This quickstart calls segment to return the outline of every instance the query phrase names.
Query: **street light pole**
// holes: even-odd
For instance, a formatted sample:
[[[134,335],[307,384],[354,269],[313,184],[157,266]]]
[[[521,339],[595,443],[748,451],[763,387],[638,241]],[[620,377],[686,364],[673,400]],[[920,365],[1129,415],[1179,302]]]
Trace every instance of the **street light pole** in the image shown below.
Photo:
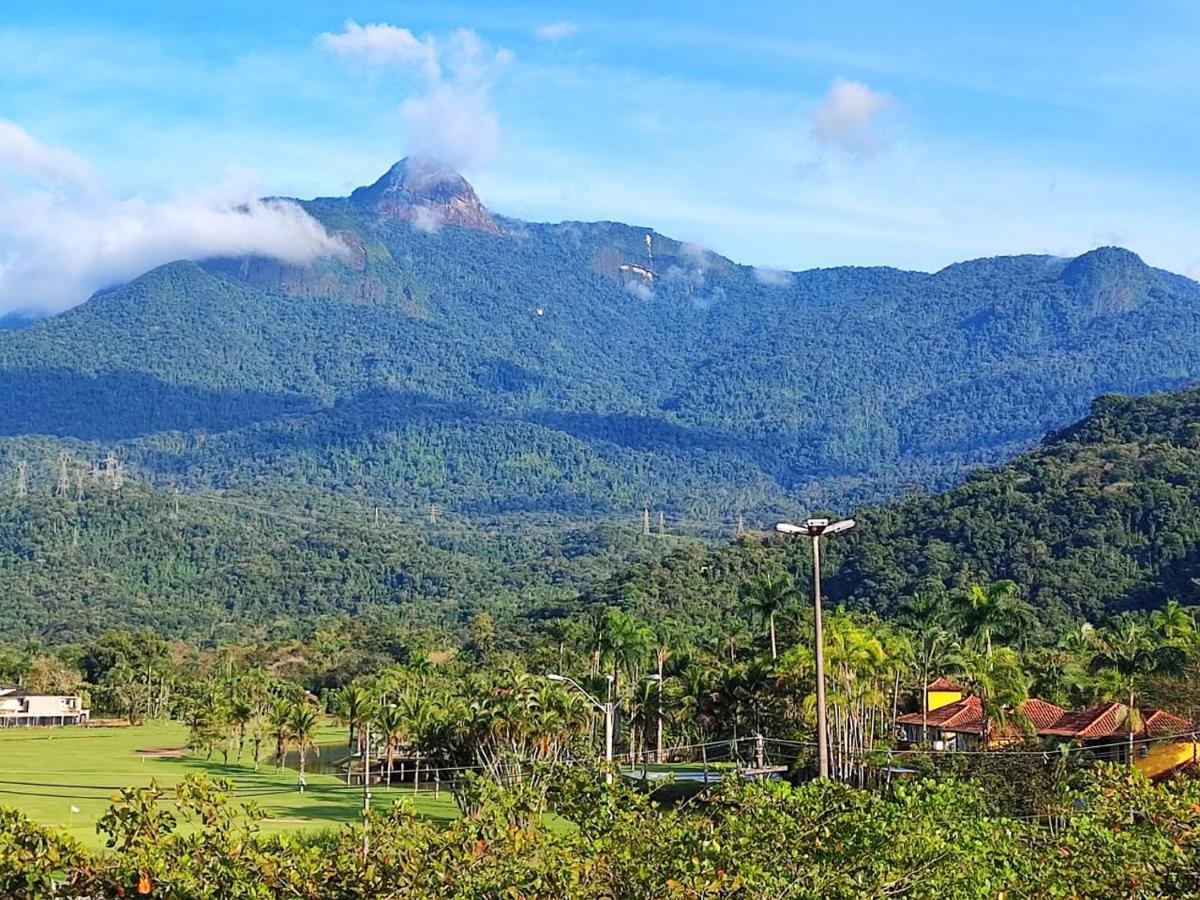
[[[592,705],[603,713],[605,718],[605,741],[606,783],[610,785],[613,783],[614,745],[614,725],[615,711],[612,696],[613,679],[611,675],[606,675],[607,689],[606,700],[603,704],[589,692],[570,677],[559,674],[549,674],[545,676],[552,682],[569,684],[587,699]]]
[[[824,535],[834,534],[849,530],[855,523],[852,518],[831,523],[828,519],[810,518],[802,525],[787,523],[777,523],[776,530],[781,533],[791,535],[808,535],[812,542],[814,603],[814,632],[816,671],[818,774],[821,779],[829,778],[829,750],[824,662],[824,648],[820,558],[820,538]]]
[[[829,778],[829,757],[825,673],[824,668],[824,653],[823,620],[820,574],[820,534],[813,534],[811,538],[812,542],[814,596],[814,623],[816,654],[816,683],[818,746],[818,764],[819,778]]]

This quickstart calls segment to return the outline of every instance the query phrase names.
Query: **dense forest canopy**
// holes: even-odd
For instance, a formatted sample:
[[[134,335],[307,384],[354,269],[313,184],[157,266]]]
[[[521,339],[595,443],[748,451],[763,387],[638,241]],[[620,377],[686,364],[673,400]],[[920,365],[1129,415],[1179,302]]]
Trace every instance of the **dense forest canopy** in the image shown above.
[[[807,592],[808,547],[753,528],[741,539],[696,535],[669,519],[665,534],[643,535],[639,517],[575,520],[565,517],[462,518],[437,509],[380,507],[313,489],[178,493],[131,482],[114,491],[101,470],[100,482],[72,480],[64,497],[52,477],[29,475],[29,495],[0,494],[0,606],[12,634],[58,642],[94,637],[108,628],[151,626],[170,636],[218,640],[251,628],[264,633],[295,633],[319,616],[378,616],[382,620],[462,636],[477,613],[485,612],[518,644],[546,627],[546,622],[614,605],[655,622],[683,639],[711,640],[746,622],[743,584],[779,570],[797,574],[799,594]],[[1032,604],[1047,634],[1124,609],[1153,609],[1168,599],[1196,602],[1200,536],[1194,512],[1200,499],[1200,388],[1138,398],[1101,397],[1090,415],[1007,464],[978,470],[956,488],[857,510],[858,527],[826,542],[826,594],[832,604],[889,614],[914,595],[951,595],[976,582],[1013,580]],[[58,444],[23,440],[20,453],[53,473]],[[69,458],[68,475],[83,463]]]
[[[128,467],[155,483],[195,489],[260,487],[285,480],[398,505],[440,504],[464,514],[555,513],[576,516],[635,514],[644,504],[678,517],[730,524],[739,513],[764,519],[821,505],[844,508],[897,496],[906,485],[945,488],[978,463],[1000,460],[1077,417],[1100,392],[1172,389],[1200,376],[1200,285],[1149,267],[1129,251],[1104,247],[1072,260],[1033,255],[976,260],[928,274],[875,267],[765,274],[690,245],[619,223],[538,224],[491,217],[458,180],[436,197],[447,211],[459,200],[470,215],[433,222],[412,213],[403,192],[388,194],[388,175],[365,193],[305,202],[306,209],[346,242],[348,253],[301,269],[257,258],[168,264],[50,320],[0,334],[0,428],[5,436],[51,435],[88,458],[115,450]]]
[[[1046,627],[1062,629],[1082,617],[1094,621],[1122,610],[1156,608],[1170,598],[1189,605],[1198,601],[1200,528],[1194,511],[1200,506],[1200,388],[1136,398],[1101,396],[1086,419],[1048,436],[1041,446],[1002,466],[977,470],[961,485],[939,494],[917,494],[893,503],[859,509],[856,529],[826,542],[827,597],[853,608],[894,613],[905,599],[918,595],[948,595],[978,581],[1015,580]],[[809,565],[808,547],[772,537],[764,541],[752,538],[709,551],[694,548],[631,566],[594,594],[597,601],[663,604],[682,620],[718,618],[735,605],[739,586],[749,577],[779,568],[805,575]]]

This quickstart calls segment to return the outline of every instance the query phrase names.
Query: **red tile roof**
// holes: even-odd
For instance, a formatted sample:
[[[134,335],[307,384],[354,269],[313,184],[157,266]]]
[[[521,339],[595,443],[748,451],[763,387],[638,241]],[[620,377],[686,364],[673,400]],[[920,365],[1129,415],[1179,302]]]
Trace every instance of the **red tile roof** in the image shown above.
[[[930,728],[959,733],[982,734],[986,725],[982,704],[978,697],[969,696],[961,700],[938,708],[929,712],[926,721]],[[1055,705],[1039,699],[1031,699],[1022,703],[1021,710],[1038,731],[1059,720],[1063,715],[1063,710]],[[1024,736],[1021,728],[1011,721],[1005,728],[996,732],[997,736],[1002,732],[1006,737],[1018,740]],[[896,717],[899,724],[922,725],[922,713],[916,712]]]
[[[1035,698],[1031,698],[1022,704],[1021,710],[1039,732],[1056,724],[1064,716],[1065,711],[1054,704]]]
[[[1039,728],[1039,735],[1066,737],[1078,740],[1096,740],[1128,733],[1124,728],[1128,711],[1124,705],[1114,700],[1085,710],[1064,712],[1060,718],[1051,725]]]
[[[1179,735],[1190,735],[1194,730],[1194,726],[1185,719],[1160,709],[1146,710],[1143,714],[1143,723],[1140,735],[1148,738],[1171,737]]]
[[[930,711],[924,718],[924,723],[932,728],[959,733],[982,734],[985,723],[981,701],[978,697],[970,696]],[[897,717],[897,722],[902,724],[923,725],[923,716],[921,712],[915,712]]]
[[[964,692],[963,688],[944,677],[939,677],[926,686],[926,691],[949,692]]]

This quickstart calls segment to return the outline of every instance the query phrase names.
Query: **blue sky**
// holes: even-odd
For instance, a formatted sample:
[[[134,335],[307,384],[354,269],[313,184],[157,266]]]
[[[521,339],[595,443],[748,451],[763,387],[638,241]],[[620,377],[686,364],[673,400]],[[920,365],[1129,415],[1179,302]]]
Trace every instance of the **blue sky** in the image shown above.
[[[17,140],[37,143],[6,170],[0,142],[0,242],[6,237],[3,216],[27,216],[20,191],[45,174],[44,154],[66,154],[88,168],[103,223],[123,222],[152,207],[160,229],[176,204],[245,195],[336,196],[372,179],[415,147],[429,148],[463,167],[489,208],[537,220],[615,219],[654,227],[747,263],[794,269],[842,264],[881,264],[930,270],[967,257],[1024,252],[1071,255],[1107,242],[1129,246],[1155,265],[1200,274],[1200,189],[1194,159],[1200,128],[1200,66],[1193,61],[1200,6],[1192,3],[565,3],[71,2],[47,1],[8,9],[0,26],[0,118]],[[154,256],[143,252],[103,270],[110,279]],[[38,238],[27,230],[11,239],[31,253]],[[0,309],[20,306],[0,284]],[[388,25],[370,35],[355,28]]]

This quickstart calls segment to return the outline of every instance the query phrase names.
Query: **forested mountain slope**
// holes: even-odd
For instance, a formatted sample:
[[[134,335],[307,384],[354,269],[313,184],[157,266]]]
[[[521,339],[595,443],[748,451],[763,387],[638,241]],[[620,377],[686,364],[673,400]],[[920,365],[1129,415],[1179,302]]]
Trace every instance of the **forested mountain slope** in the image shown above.
[[[445,630],[462,639],[476,614],[486,612],[510,640],[550,619],[575,616],[611,605],[627,608],[682,640],[744,635],[750,613],[742,593],[747,582],[783,568],[796,572],[802,592],[807,590],[810,563],[806,546],[763,532],[721,545],[668,534],[642,537],[635,523],[587,526],[535,516],[489,525],[439,514],[436,522],[398,515],[310,488],[223,494],[167,492],[129,483],[114,491],[102,478],[58,495],[53,480],[31,480],[25,498],[0,493],[0,608],[9,638],[38,636],[53,642],[84,639],[112,627],[150,626],[170,636],[204,639],[256,633],[280,636],[309,630],[325,616],[376,616],[413,627]],[[1006,465],[978,470],[952,490],[857,510],[858,527],[826,542],[826,592],[829,603],[890,612],[908,595],[956,591],[974,582],[1013,578],[1050,628],[1081,615],[1093,619],[1121,609],[1153,607],[1172,597],[1189,604],[1200,601],[1200,388],[1139,398],[1101,397],[1089,415]],[[26,441],[22,454],[49,466],[54,444]]]
[[[1200,601],[1200,389],[1192,389],[1137,398],[1106,396],[1095,401],[1091,413],[1078,423],[1048,436],[1040,446],[1002,466],[978,470],[952,490],[858,510],[856,529],[826,541],[826,592],[829,603],[892,612],[906,596],[956,591],[972,583],[1012,578],[1050,628],[1082,615],[1092,620],[1128,608],[1154,608],[1171,597],[1189,605]],[[784,567],[798,573],[800,585],[808,585],[810,560],[806,546],[770,536],[751,538],[721,549],[690,548],[656,561],[636,564],[591,593],[591,602],[632,604],[661,618],[676,618],[681,629],[721,618],[745,606],[737,594],[744,580]]]
[[[581,589],[636,560],[660,554],[680,541],[640,540],[634,528],[508,523],[502,528],[488,528],[442,515],[436,523],[407,520],[310,490],[251,494],[175,494],[128,483],[118,489],[88,481],[79,497],[74,486],[65,498],[38,484],[24,498],[0,494],[0,614],[5,642],[39,639],[54,644],[87,640],[113,628],[150,628],[163,636],[202,642],[259,638],[276,640],[306,634],[326,620],[349,616],[464,638],[476,615],[484,611],[510,637],[528,630],[531,622],[573,600]]]
[[[625,515],[643,506],[715,522],[827,504],[839,507],[894,496],[903,485],[945,486],[960,479],[967,466],[1004,458],[1081,414],[1096,394],[1174,388],[1200,376],[1200,284],[1148,267],[1129,251],[1105,247],[1072,260],[1033,256],[976,260],[930,274],[858,267],[791,273],[761,272],[643,229],[614,223],[529,224],[493,215],[459,176],[406,161],[351,197],[317,199],[302,205],[347,245],[346,254],[301,269],[258,258],[169,264],[49,320],[0,335],[0,433],[56,435],[85,457],[115,449],[132,469],[157,482],[197,488],[260,485],[283,478],[414,507],[437,502],[471,514],[522,511]]]

